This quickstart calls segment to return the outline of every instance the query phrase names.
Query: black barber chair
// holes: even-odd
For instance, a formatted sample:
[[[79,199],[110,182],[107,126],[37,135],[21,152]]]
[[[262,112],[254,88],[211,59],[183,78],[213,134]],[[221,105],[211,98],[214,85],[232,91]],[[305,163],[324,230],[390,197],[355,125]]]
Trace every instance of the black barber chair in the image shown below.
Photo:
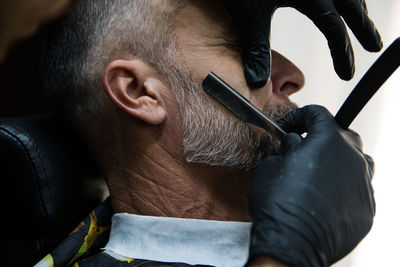
[[[50,115],[41,115],[32,117],[0,119],[0,184],[1,222],[0,235],[1,241],[0,250],[2,266],[31,266],[43,257],[63,240],[90,211],[107,196],[108,192],[105,184],[85,147],[76,135],[63,123]]]

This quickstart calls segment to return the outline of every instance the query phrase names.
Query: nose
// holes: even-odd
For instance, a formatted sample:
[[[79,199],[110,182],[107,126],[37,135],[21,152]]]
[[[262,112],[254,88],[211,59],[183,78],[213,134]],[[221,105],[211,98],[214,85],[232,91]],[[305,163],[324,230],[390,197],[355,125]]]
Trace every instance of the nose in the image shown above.
[[[271,79],[273,87],[273,94],[280,98],[288,99],[288,95],[289,96],[297,92],[303,88],[305,84],[305,79],[304,75],[299,68],[286,58],[282,55],[275,51],[272,51],[272,58]]]

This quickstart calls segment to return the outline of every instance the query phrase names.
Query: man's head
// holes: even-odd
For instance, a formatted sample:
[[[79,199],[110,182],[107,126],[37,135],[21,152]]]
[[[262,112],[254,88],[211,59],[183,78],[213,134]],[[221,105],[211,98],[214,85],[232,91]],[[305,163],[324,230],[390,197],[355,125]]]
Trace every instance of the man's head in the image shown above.
[[[241,67],[240,45],[235,28],[229,16],[217,1],[137,0],[122,0],[106,1],[82,0],[76,2],[71,13],[63,23],[52,32],[49,54],[44,64],[48,65],[46,79],[51,98],[70,119],[90,142],[93,149],[105,157],[110,157],[131,154],[138,143],[144,147],[159,143],[178,157],[185,157],[188,162],[237,168],[244,170],[252,169],[267,154],[276,152],[278,143],[262,130],[249,126],[235,117],[202,91],[200,84],[209,71],[214,71],[267,114],[277,119],[293,108],[287,96],[303,87],[304,79],[300,71],[280,55],[273,52],[272,79],[264,88],[252,89],[247,87]]]

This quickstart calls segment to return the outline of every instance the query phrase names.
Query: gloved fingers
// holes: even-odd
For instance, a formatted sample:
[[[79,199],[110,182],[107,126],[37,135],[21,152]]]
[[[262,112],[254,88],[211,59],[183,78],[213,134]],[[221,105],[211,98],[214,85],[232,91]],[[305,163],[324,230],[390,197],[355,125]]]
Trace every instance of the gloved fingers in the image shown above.
[[[375,164],[373,159],[370,155],[366,154],[364,154],[368,165],[368,170],[370,177],[371,181],[372,180],[373,176],[375,172]]]
[[[363,149],[363,143],[360,135],[356,132],[350,129],[347,129],[343,136],[347,141],[350,145],[350,143],[354,145],[361,153]]]
[[[308,133],[307,139],[311,134],[317,134],[321,132],[325,132],[329,129],[337,129],[338,126],[334,120],[332,114],[325,108],[321,106],[317,105],[309,105],[302,108],[295,109],[283,118],[277,122],[282,128],[288,132],[293,132],[301,135],[306,132]]]
[[[268,81],[270,76],[271,64],[271,56],[269,40],[265,43],[256,43],[252,45],[249,49],[245,49],[242,54],[243,68],[244,73],[247,84],[252,88],[260,88],[264,86]]]
[[[346,131],[354,135],[359,137],[360,135],[359,136],[358,132],[355,131],[349,128],[346,130]]]
[[[371,209],[371,213],[374,217],[376,209],[376,205],[374,197],[374,190],[372,184],[372,180],[374,173],[375,168],[374,167],[374,161],[370,155],[364,154],[364,156],[366,160],[368,165],[369,179],[365,181],[366,191],[367,189],[365,196],[367,197],[368,205]]]
[[[360,135],[356,132],[350,129],[349,129],[344,132],[343,137],[346,141],[347,143],[352,144],[353,144],[364,157],[366,161],[367,165],[366,166],[370,179],[372,179],[375,170],[375,166],[373,158],[369,155],[363,153],[363,143],[361,138]]]
[[[261,162],[257,168],[255,172],[253,183],[253,186],[254,190],[262,189],[258,187],[268,182],[272,182],[274,181],[270,178],[267,177],[279,177],[279,175],[275,175],[277,171],[278,172],[281,171],[280,164],[281,166],[282,157],[280,156],[269,156]]]
[[[374,190],[372,185],[371,180],[369,180],[367,185],[368,187],[368,193],[370,202],[371,212],[373,216],[375,215],[376,211],[376,203],[374,197]]]
[[[270,35],[272,16],[275,10],[275,9],[270,6],[265,4],[264,0],[260,0],[256,1],[244,1],[247,5],[251,4],[250,9],[247,10],[247,16],[239,23],[243,23],[244,27],[239,26],[239,33],[241,37],[241,41],[243,50],[242,55],[243,68],[246,81],[250,88],[262,88],[268,81],[270,76],[271,66]],[[243,14],[239,16],[243,18]]]
[[[289,151],[294,149],[296,146],[302,142],[302,140],[301,136],[295,133],[289,133],[281,139],[281,154],[284,155]]]
[[[350,80],[354,74],[354,55],[350,39],[348,35],[346,27],[338,12],[331,2],[320,1],[322,4],[309,11],[307,10],[299,10],[312,20],[314,23],[324,35],[328,42],[335,70],[339,77],[344,80]]]
[[[281,126],[285,131],[289,133],[291,132],[296,133],[300,135],[308,131],[307,130],[307,129],[305,121],[303,108],[299,108],[293,110],[288,114],[277,122],[279,126]]]
[[[377,52],[381,50],[383,44],[379,33],[371,19],[369,17],[367,12],[366,7],[365,1],[355,0],[348,0],[346,1],[337,1],[337,5],[336,7],[340,15],[341,15],[356,37],[365,49],[371,52]]]
[[[370,185],[370,191],[371,207],[373,216],[375,216],[376,212],[376,203],[374,197],[374,191],[372,185]],[[372,228],[372,225],[371,226]]]
[[[266,4],[264,0],[254,0],[250,1],[236,0],[222,0],[223,4],[231,15],[238,29],[240,37],[241,45],[243,50],[242,55],[243,69],[246,81],[251,88],[261,88],[269,81],[271,65],[270,44],[269,39],[270,35],[271,19],[276,7],[270,3]]]
[[[360,0],[361,3],[366,13],[367,15],[368,13],[368,11],[367,6],[365,0]]]

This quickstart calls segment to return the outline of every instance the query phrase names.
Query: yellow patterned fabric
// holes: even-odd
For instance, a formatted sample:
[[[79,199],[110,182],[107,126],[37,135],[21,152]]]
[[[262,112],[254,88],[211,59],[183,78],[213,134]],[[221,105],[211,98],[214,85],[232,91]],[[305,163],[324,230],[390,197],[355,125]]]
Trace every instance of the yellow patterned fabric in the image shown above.
[[[108,198],[106,201],[102,203],[85,218],[56,249],[35,265],[35,267],[60,266],[76,266],[76,262],[81,258],[88,255],[94,251],[97,251],[106,244],[109,235],[112,213],[113,213],[110,201]]]
[[[107,199],[88,215],[70,234],[56,249],[45,257],[34,266],[37,267],[58,267],[62,266],[85,267],[111,266],[128,267],[140,266],[141,267],[166,266],[173,266],[180,267],[195,266],[182,263],[173,263],[157,262],[149,260],[127,258],[115,258],[106,253],[101,251],[101,248],[105,247],[109,237],[111,222],[111,218],[113,213],[110,200]]]

